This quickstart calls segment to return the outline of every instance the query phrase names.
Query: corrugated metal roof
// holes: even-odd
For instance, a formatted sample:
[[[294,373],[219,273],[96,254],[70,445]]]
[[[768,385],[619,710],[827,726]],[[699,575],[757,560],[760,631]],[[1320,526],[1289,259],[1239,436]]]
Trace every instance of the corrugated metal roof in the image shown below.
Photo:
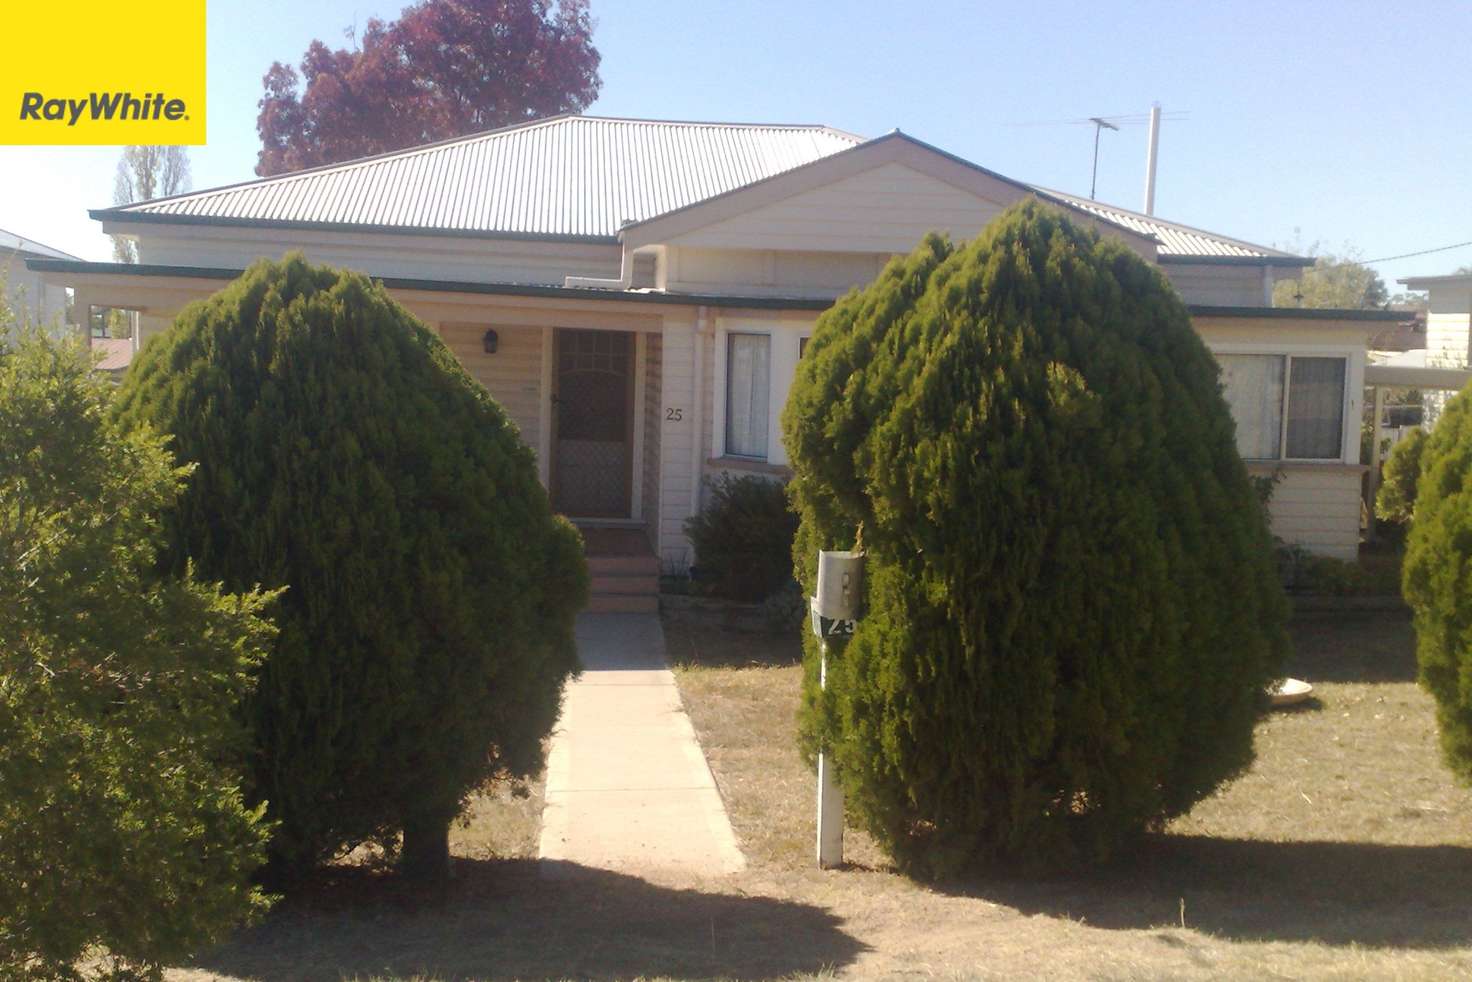
[[[1238,258],[1245,259],[1298,259],[1293,254],[1223,236],[1210,232],[1073,195],[1038,187],[1036,192],[1063,201],[1106,220],[1143,234],[1154,236],[1160,243],[1158,252],[1161,256]]]
[[[809,164],[866,142],[863,138],[825,126],[666,121],[566,115],[343,163],[94,212],[94,216],[171,222],[282,223],[511,236],[613,239],[624,224],[644,221]],[[1290,254],[1056,191],[1034,187],[1035,192],[1159,241],[1161,257],[1207,257],[1243,260],[1294,259]]]
[[[645,219],[803,165],[862,142],[862,138],[823,126],[672,122],[565,115],[379,156],[97,212],[101,216],[134,214],[234,221],[274,221],[430,229],[470,233],[568,237],[613,237],[624,223]]]
[[[33,255],[59,259],[78,259],[76,257],[33,240],[28,239],[0,228],[0,251],[18,251]]]

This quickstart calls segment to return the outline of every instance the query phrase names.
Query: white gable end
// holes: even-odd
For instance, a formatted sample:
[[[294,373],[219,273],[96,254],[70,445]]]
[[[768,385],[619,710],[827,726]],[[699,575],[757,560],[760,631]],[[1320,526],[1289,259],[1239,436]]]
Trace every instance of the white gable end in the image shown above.
[[[887,162],[871,169],[704,226],[670,239],[670,245],[701,248],[783,250],[822,252],[909,253],[928,230],[946,231],[958,240],[970,238],[1025,192],[1019,190],[1007,201],[993,201],[897,162]]]

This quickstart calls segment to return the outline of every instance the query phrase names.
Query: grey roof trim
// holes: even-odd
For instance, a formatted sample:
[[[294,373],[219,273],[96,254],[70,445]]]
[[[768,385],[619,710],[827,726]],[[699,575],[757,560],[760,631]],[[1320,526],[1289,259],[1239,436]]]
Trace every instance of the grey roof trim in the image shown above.
[[[1291,320],[1400,322],[1410,319],[1404,311],[1378,309],[1262,307],[1248,307],[1188,304],[1187,309],[1194,316],[1230,317]]]
[[[1448,274],[1428,276],[1414,276],[1398,279],[1397,282],[1414,290],[1418,290],[1440,285],[1472,285],[1472,273],[1466,274]]]
[[[833,305],[834,300],[809,298],[628,291],[591,288],[454,281],[372,276],[374,280],[391,289],[534,297],[570,300],[603,300],[688,306],[699,305],[759,309],[809,310],[822,311]],[[177,277],[226,281],[239,277],[245,270],[228,268],[114,263],[43,259],[27,260],[27,267],[34,271],[148,277]]]
[[[388,288],[407,290],[453,292],[579,300],[608,300],[621,302],[821,311],[830,308],[837,300],[799,297],[762,297],[716,294],[646,292],[570,287],[448,281],[391,277],[371,277]],[[75,260],[29,259],[26,266],[33,271],[153,277],[177,277],[216,280],[231,280],[245,272],[240,269],[98,262]],[[1192,316],[1232,317],[1287,320],[1392,322],[1405,320],[1404,312],[1379,309],[1353,309],[1250,307],[1186,305]]]
[[[1162,264],[1283,267],[1302,268],[1314,265],[1315,259],[1305,257],[1269,255],[1263,256],[1223,256],[1204,254],[1172,254],[1161,254],[1157,260]]]
[[[356,232],[517,241],[531,241],[618,245],[618,236],[501,231],[488,231],[427,226],[409,226],[339,222],[230,218],[201,215],[183,215],[167,213],[129,212],[116,209],[91,209],[88,216],[96,220],[128,223],[246,228],[267,228],[343,232]]]

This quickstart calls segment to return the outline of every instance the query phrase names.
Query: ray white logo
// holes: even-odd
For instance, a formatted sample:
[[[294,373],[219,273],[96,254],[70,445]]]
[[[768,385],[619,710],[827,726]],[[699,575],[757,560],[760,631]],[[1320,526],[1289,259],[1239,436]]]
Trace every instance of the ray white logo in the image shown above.
[[[190,119],[186,103],[181,98],[170,98],[164,93],[147,93],[140,97],[130,92],[93,92],[81,98],[63,97],[48,97],[39,92],[24,92],[21,97],[19,119],[23,121],[63,122],[70,128],[84,119],[91,121],[149,121],[158,120],[177,121]]]

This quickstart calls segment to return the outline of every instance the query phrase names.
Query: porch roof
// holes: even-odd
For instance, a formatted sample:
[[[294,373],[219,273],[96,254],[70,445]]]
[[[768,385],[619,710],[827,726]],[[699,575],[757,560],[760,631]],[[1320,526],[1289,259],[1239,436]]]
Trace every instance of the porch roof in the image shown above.
[[[390,289],[405,290],[626,303],[822,312],[832,306],[836,299],[808,297],[669,292],[643,289],[627,290],[605,288],[384,277],[370,277]],[[29,258],[26,267],[37,272],[64,275],[175,278],[227,281],[242,275],[244,269]],[[1188,304],[1186,309],[1194,317],[1263,319],[1304,322],[1384,322],[1404,319],[1404,312],[1378,309],[1339,309],[1223,306]]]

